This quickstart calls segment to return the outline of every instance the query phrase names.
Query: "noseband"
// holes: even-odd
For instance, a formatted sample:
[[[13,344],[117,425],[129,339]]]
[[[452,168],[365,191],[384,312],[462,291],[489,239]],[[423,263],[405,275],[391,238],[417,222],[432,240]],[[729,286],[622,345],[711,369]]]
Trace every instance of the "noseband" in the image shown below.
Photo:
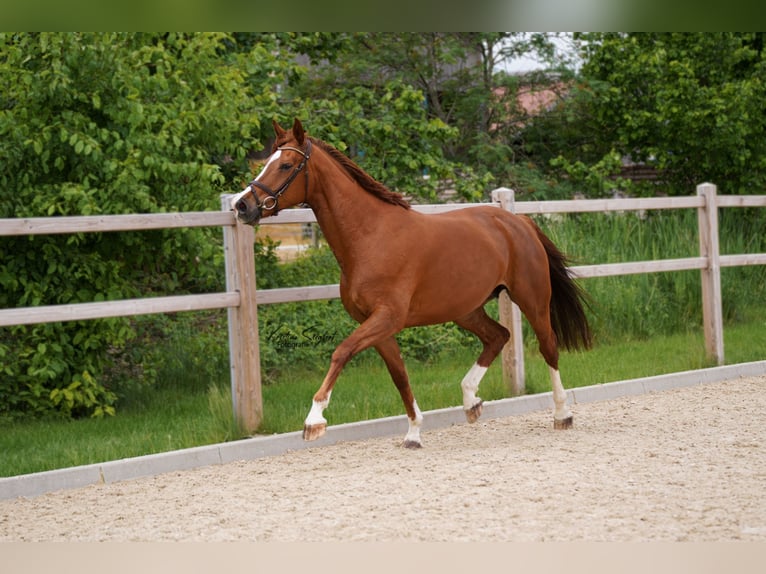
[[[312,143],[307,139],[305,151],[289,146],[284,146],[277,148],[277,151],[286,150],[294,151],[302,155],[303,159],[297,167],[293,171],[284,183],[275,191],[266,185],[254,179],[249,184],[258,210],[272,210],[272,215],[276,215],[279,210],[278,201],[301,171],[305,169],[306,182],[304,203],[306,203],[308,192],[308,172],[307,163],[310,158]],[[255,187],[259,188],[268,195],[262,203],[255,191]]]

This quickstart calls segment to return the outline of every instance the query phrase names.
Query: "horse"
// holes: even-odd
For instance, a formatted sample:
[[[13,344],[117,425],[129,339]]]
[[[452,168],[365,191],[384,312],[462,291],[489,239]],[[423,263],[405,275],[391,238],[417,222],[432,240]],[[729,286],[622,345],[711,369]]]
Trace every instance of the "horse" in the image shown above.
[[[409,424],[402,446],[415,449],[422,446],[420,432],[423,416],[414,396],[395,335],[404,328],[452,322],[476,335],[484,348],[461,382],[463,407],[467,420],[473,424],[481,415],[483,400],[476,395],[482,377],[511,336],[508,330],[485,313],[484,305],[505,290],[527,318],[537,338],[540,351],[549,367],[554,405],[554,429],[567,429],[574,423],[558,368],[560,345],[567,349],[590,348],[592,337],[586,314],[587,296],[570,275],[567,258],[530,218],[493,206],[474,206],[439,214],[424,214],[414,211],[402,195],[388,189],[333,146],[307,134],[297,117],[289,130],[272,121],[276,137],[271,152],[261,172],[230,202],[239,224],[255,225],[289,207],[305,203],[312,209],[321,230],[340,267],[340,295],[343,306],[359,326],[333,350],[328,371],[314,397],[304,424],[303,439],[310,442],[325,434],[327,423],[324,413],[339,374],[353,356],[373,346],[381,356],[403,402]]]

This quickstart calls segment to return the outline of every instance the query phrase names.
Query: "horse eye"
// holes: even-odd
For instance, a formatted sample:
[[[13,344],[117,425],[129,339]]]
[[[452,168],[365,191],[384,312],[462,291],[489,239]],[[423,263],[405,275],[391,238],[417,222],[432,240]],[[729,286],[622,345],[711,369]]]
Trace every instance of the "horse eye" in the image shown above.
[[[281,163],[279,167],[280,170],[285,171],[289,170],[292,166],[292,164],[288,163]]]

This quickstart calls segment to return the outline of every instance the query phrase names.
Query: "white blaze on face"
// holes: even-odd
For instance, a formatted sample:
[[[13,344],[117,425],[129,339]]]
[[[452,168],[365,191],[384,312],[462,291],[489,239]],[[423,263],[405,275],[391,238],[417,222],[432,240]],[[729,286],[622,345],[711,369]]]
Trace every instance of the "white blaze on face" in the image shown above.
[[[261,171],[255,179],[256,181],[260,179],[271,164],[279,158],[281,154],[281,150],[277,150],[268,160],[264,166]],[[252,191],[252,187],[249,186],[241,192],[233,197],[230,204],[233,211],[236,211],[236,205],[241,199]]]

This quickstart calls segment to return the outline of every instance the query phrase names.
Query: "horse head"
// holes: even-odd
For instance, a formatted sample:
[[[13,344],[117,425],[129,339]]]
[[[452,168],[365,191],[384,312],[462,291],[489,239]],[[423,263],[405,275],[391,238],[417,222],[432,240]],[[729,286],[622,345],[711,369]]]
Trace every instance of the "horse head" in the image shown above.
[[[296,118],[290,131],[283,129],[277,122],[273,121],[276,138],[273,150],[261,172],[244,190],[232,199],[231,205],[241,222],[252,225],[257,224],[261,218],[276,215],[280,209],[307,202],[309,181],[308,172],[308,163],[311,153],[311,142],[306,136],[301,122]],[[306,177],[297,178],[302,171]]]

